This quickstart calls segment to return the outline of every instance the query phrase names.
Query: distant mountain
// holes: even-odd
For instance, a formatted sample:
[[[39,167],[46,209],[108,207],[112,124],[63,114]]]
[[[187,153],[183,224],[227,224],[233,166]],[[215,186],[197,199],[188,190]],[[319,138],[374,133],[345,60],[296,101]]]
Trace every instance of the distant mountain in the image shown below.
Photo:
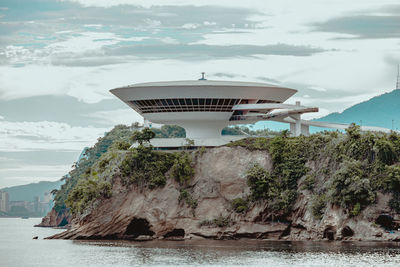
[[[64,182],[65,181],[56,181],[52,182],[48,181],[42,181],[42,182],[10,187],[8,187],[0,189],[0,190],[5,191],[9,193],[9,200],[12,201],[33,201],[35,196],[39,196],[41,200],[42,199],[44,195],[44,193],[49,192],[54,189],[59,189],[60,187]]]
[[[372,98],[367,101],[357,104],[347,109],[340,113],[333,113],[321,118],[315,120],[320,121],[340,123],[355,123],[359,125],[384,127],[392,130],[392,121],[394,130],[400,130],[400,90],[394,90],[394,91],[377,96]]]

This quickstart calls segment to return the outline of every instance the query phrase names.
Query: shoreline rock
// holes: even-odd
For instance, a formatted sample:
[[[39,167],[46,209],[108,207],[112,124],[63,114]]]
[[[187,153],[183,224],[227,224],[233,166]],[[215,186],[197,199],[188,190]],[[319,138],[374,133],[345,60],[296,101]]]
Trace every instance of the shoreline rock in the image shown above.
[[[62,229],[68,229],[69,223],[71,222],[72,216],[66,211],[59,213],[52,209],[46,216],[42,218],[42,220],[40,224],[34,225],[34,227],[46,227]]]

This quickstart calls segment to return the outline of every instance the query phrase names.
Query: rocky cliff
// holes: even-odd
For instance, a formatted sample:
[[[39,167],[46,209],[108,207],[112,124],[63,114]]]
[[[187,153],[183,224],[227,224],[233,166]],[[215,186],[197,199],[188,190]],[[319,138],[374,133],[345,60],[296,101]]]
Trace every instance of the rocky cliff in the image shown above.
[[[332,174],[338,171],[340,164],[328,164],[330,151],[310,157],[304,162],[308,173],[315,173],[311,189],[309,176],[305,175],[298,179],[295,201],[291,204],[290,211],[282,213],[270,212],[272,199],[250,198],[253,193],[248,181],[248,169],[256,165],[271,173],[275,167],[277,151],[272,156],[268,149],[251,149],[240,146],[214,148],[203,151],[192,152],[192,165],[194,169],[194,175],[184,187],[175,179],[166,179],[165,185],[152,188],[139,183],[126,184],[120,173],[113,177],[111,197],[99,197],[85,210],[75,214],[68,230],[49,238],[78,239],[130,239],[144,240],[156,238],[174,239],[193,238],[206,238],[227,239],[248,238],[292,240],[316,240],[320,239],[351,240],[400,240],[400,234],[396,231],[387,231],[396,228],[395,215],[388,203],[391,198],[391,193],[378,192],[372,204],[363,206],[357,214],[351,215],[349,210],[340,205],[328,201],[320,208],[321,212],[320,216],[315,216],[315,198],[324,191],[328,184],[332,183]],[[245,200],[242,209],[236,209],[233,203],[236,199]],[[328,167],[332,170],[324,172]]]
[[[34,226],[37,227],[66,227],[71,222],[72,218],[72,217],[67,210],[64,210],[60,212],[58,212],[54,209],[52,209],[42,220],[40,224]]]

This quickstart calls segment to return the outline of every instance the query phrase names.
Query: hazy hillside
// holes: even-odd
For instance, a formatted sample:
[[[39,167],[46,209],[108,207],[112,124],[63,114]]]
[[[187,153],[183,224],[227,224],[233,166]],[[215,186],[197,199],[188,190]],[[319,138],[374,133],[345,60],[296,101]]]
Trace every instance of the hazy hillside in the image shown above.
[[[394,90],[394,91],[377,96],[369,100],[355,105],[345,110],[341,113],[333,113],[321,118],[317,119],[317,121],[335,122],[342,123],[353,123],[371,126],[377,126],[392,129],[392,119],[393,121],[394,130],[399,129],[400,131],[400,90]]]
[[[60,187],[64,182],[62,181],[56,181],[52,182],[48,181],[42,181],[42,182],[10,187],[4,188],[0,190],[2,190],[8,192],[10,197],[10,201],[33,201],[34,197],[38,195],[41,199],[42,198],[45,192],[49,192],[54,189],[59,189]]]

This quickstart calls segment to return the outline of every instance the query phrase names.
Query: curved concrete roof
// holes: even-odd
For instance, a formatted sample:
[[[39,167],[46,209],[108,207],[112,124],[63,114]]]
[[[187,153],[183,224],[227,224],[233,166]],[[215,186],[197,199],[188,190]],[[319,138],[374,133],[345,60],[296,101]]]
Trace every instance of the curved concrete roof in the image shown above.
[[[191,86],[227,86],[250,87],[258,87],[279,88],[297,91],[297,90],[287,88],[271,84],[263,83],[250,82],[232,81],[226,81],[206,80],[186,80],[182,81],[168,81],[154,82],[142,83],[134,84],[117,88],[116,89],[122,88],[137,87],[169,87],[186,86],[184,87]]]
[[[229,81],[195,80],[190,81],[171,81],[163,82],[141,83],[113,89],[109,91],[125,102],[133,100],[172,98],[233,98],[256,99],[264,99],[279,102],[283,102],[297,92],[297,90],[264,83],[243,82]]]

